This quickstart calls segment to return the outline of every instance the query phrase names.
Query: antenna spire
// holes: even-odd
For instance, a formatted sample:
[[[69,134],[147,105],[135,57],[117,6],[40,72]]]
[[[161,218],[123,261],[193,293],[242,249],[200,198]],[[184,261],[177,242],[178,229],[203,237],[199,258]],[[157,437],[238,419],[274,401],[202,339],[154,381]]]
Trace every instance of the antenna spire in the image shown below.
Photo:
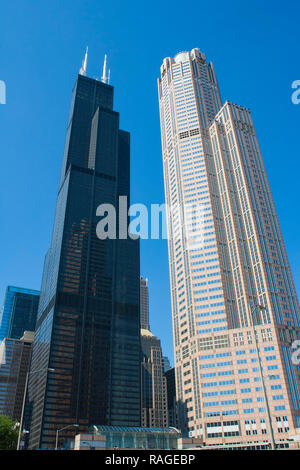
[[[108,78],[106,74],[107,60],[107,56],[105,53],[104,60],[103,71],[102,75],[101,80],[103,83],[108,83],[109,77]]]
[[[88,46],[87,46],[84,59],[82,63],[82,65],[80,69],[79,74],[86,76],[87,61],[88,53]]]

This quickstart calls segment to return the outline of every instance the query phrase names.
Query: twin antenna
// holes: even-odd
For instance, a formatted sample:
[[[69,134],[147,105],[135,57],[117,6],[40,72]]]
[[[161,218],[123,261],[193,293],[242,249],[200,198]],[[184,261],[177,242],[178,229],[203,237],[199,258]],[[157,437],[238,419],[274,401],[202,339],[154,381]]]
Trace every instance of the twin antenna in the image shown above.
[[[110,70],[108,70],[108,76],[107,73],[107,56],[105,53],[104,60],[103,71],[101,79],[102,82],[105,83],[109,84],[110,80]],[[88,51],[88,47],[87,46],[84,59],[82,63],[82,65],[79,71],[79,74],[82,75],[86,76],[87,64]]]

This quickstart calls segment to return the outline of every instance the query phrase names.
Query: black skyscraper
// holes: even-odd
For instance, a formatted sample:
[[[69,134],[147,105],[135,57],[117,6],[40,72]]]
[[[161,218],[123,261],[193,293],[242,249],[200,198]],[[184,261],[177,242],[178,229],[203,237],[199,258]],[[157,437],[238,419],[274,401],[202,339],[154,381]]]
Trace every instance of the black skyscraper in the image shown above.
[[[110,203],[116,208],[118,226],[118,196],[127,196],[129,206],[130,178],[130,137],[127,132],[119,130],[119,114],[113,110],[113,87],[104,82],[92,79],[79,74],[73,92],[51,245],[45,259],[29,386],[29,397],[33,404],[33,410],[30,434],[30,448],[54,448],[56,430],[75,423],[80,424],[79,431],[83,431],[93,424],[140,426],[140,348],[139,323],[139,242],[130,238],[117,240],[108,239],[100,240],[96,234],[96,226],[99,221],[96,211],[99,204]],[[59,433],[60,438],[74,435],[75,429],[70,428],[64,432]]]

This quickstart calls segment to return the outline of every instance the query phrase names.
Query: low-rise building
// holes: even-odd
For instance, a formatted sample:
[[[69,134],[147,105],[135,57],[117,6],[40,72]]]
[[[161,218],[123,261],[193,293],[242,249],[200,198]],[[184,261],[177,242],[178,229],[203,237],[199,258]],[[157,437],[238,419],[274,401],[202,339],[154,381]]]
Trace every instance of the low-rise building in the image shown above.
[[[74,439],[67,442],[64,449],[75,450],[93,450],[116,449],[131,449],[174,450],[178,449],[178,444],[181,434],[179,430],[171,428],[154,428],[132,427],[98,425],[94,425],[88,429],[87,433],[76,435]]]

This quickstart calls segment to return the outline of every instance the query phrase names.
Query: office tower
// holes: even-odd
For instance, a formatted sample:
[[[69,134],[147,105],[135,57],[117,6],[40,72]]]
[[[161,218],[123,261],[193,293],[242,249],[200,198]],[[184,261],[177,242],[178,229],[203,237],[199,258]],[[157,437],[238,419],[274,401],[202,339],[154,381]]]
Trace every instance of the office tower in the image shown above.
[[[0,414],[8,416],[12,419],[20,422],[26,379],[26,375],[29,370],[34,333],[29,331],[25,331],[21,339],[9,338],[4,338],[0,346]],[[26,414],[24,421],[24,429],[27,429],[28,421],[28,417]]]
[[[148,279],[143,279],[141,276],[140,281],[140,314],[141,328],[150,330],[149,321],[149,298],[148,283]]]
[[[128,217],[119,218],[119,197],[124,196],[130,205],[130,134],[119,129],[119,113],[113,110],[113,87],[107,83],[105,69],[102,82],[86,77],[86,60],[73,89],[51,245],[45,260],[29,384],[29,396],[33,404],[32,422],[29,448],[54,448],[57,430],[75,424],[80,426],[76,429],[71,427],[59,433],[60,444],[66,436],[74,436],[74,431],[86,431],[89,425],[140,426],[140,337],[139,290],[140,284],[139,261],[139,241],[130,237],[118,238],[101,236],[95,232],[100,220],[97,209],[102,204],[115,208],[117,235],[121,224],[128,228]]]
[[[0,315],[0,342],[5,338],[19,338],[19,340],[25,331],[34,331],[36,322],[40,291],[11,286],[7,286],[5,296]]]
[[[175,368],[169,368],[164,372],[165,380],[166,378],[167,396],[168,418],[168,425],[173,427],[177,427],[178,426],[177,417],[177,408],[176,393],[175,372]]]
[[[167,419],[167,411],[166,382],[163,375],[164,371],[164,367],[161,344],[159,339],[150,331],[149,320],[149,300],[148,279],[140,278],[140,310],[141,344],[141,421],[143,427],[166,427],[168,422]]]
[[[177,400],[180,404],[179,417],[182,427],[190,436],[201,437],[209,444],[259,442],[263,446],[286,438],[288,431],[300,426],[299,366],[292,364],[292,342],[299,337],[300,326],[299,307],[285,248],[251,116],[248,109],[228,102],[222,105],[214,69],[199,48],[164,59],[158,84],[166,203],[169,207],[168,216],[169,255]]]
[[[142,401],[141,405],[142,409],[142,426],[158,428],[168,426],[167,394],[166,385],[166,380],[163,371],[163,364],[161,344],[159,339],[148,330],[144,329],[141,329],[141,349],[142,353],[141,374],[141,391]]]

